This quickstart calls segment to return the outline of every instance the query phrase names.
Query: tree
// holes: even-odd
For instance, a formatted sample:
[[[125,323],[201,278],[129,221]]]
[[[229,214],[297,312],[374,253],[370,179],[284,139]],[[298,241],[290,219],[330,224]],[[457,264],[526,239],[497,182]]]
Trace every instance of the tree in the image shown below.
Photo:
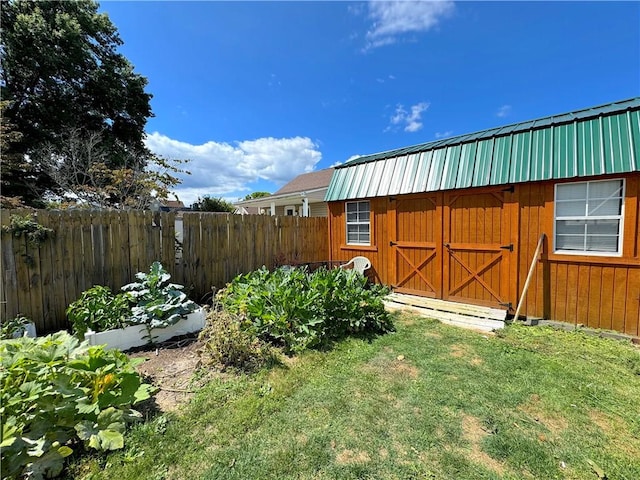
[[[144,91],[148,80],[135,72],[126,58],[115,50],[122,44],[116,29],[106,14],[98,14],[98,4],[91,0],[65,1],[11,1],[4,1],[0,12],[2,64],[0,72],[0,88],[2,99],[8,101],[4,109],[2,123],[9,122],[22,137],[7,144],[3,155],[27,156],[28,162],[14,162],[9,169],[2,165],[3,195],[21,194],[26,203],[37,204],[47,191],[61,192],[46,164],[41,163],[43,150],[57,155],[60,161],[66,161],[63,155],[69,132],[78,130],[85,136],[99,135],[101,148],[107,153],[103,158],[106,168],[131,168],[139,172],[153,157],[144,144],[144,130],[147,120],[152,114],[150,104],[151,95]],[[79,177],[80,183],[90,180]]]
[[[211,212],[221,212],[232,213],[235,211],[235,207],[229,202],[221,198],[212,198],[208,196],[204,196],[203,198],[198,197],[197,201],[192,204],[191,209],[196,211]]]
[[[258,191],[247,195],[244,198],[245,202],[247,200],[262,198],[266,197],[271,196],[271,193],[262,191]]]
[[[174,174],[181,173],[189,173],[178,167],[184,160],[169,160],[153,155],[148,156],[146,164],[143,168],[132,154],[130,159],[123,157],[120,165],[115,168],[108,166],[110,151],[103,143],[103,137],[100,132],[84,132],[79,129],[68,131],[63,137],[64,142],[58,146],[50,144],[36,151],[34,157],[49,173],[53,182],[63,194],[57,197],[61,200],[75,200],[91,206],[143,209],[148,207],[154,198],[167,199],[171,188],[181,182]]]

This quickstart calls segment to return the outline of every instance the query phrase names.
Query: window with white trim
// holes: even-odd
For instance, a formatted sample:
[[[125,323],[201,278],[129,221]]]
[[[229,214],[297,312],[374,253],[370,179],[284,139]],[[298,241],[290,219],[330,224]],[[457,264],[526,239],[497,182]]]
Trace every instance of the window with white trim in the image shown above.
[[[624,183],[623,179],[610,180],[557,184],[555,188],[555,253],[566,253],[602,255],[622,255],[622,236]]]
[[[370,205],[369,201],[359,201],[355,202],[346,202],[346,220],[347,244],[366,245],[370,245]]]

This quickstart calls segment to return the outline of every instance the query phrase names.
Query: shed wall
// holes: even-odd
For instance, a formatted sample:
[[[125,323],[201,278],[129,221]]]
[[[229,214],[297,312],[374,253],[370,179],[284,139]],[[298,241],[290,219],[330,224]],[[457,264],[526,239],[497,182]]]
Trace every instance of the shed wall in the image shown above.
[[[504,193],[505,212],[507,239],[514,244],[508,282],[510,288],[507,294],[513,312],[520,298],[540,234],[546,234],[542,257],[535,265],[533,278],[526,295],[522,314],[531,317],[551,319],[595,328],[610,329],[640,337],[640,238],[639,205],[640,175],[634,173],[607,178],[626,178],[623,229],[623,253],[621,257],[603,257],[553,254],[552,250],[554,226],[554,186],[558,181],[535,182],[515,185],[513,193]],[[344,213],[345,202],[329,202],[330,255],[332,260],[345,261],[357,255],[367,256],[372,262],[371,280],[390,285],[398,279],[396,267],[396,247],[389,245],[395,235],[394,229],[396,212],[394,202],[387,196],[370,198],[372,238],[371,246],[346,245],[346,221]],[[447,197],[484,191],[478,188],[435,193],[436,211],[443,216],[437,224],[444,232],[435,236],[446,240],[445,228],[465,228],[465,226],[446,225]],[[397,195],[405,204],[413,202],[421,206],[420,195]],[[460,221],[465,222],[463,215]]]

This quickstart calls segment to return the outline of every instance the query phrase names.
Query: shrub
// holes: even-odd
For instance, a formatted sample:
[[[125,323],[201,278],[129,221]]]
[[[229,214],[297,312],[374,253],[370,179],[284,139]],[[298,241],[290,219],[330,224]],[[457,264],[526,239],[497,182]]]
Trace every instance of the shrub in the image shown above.
[[[346,335],[384,333],[392,330],[393,326],[389,316],[385,310],[382,299],[389,291],[386,287],[379,285],[368,285],[366,278],[352,270],[333,269],[329,270],[322,268],[310,273],[303,269],[280,268],[270,273],[265,267],[254,272],[236,277],[219,295],[219,300],[227,311],[245,316],[243,328],[263,339],[283,346],[287,351],[294,352],[325,345]]]
[[[82,293],[81,297],[70,305],[66,311],[67,317],[74,333],[82,341],[86,332],[91,330],[99,332],[107,330],[126,327],[128,318],[132,315],[128,297],[123,292],[115,296],[107,286],[95,286]]]
[[[199,338],[203,345],[200,355],[204,361],[249,372],[257,370],[275,361],[275,356],[271,347],[266,343],[262,341],[254,334],[241,328],[242,318],[234,314],[220,310],[214,310],[209,313],[206,326],[200,333]]]
[[[59,475],[63,467],[64,458],[71,454],[74,442],[82,441],[86,447],[102,451],[123,448],[125,423],[141,416],[132,406],[150,397],[153,388],[143,383],[126,355],[116,350],[106,351],[100,346],[90,346],[63,332],[43,337],[8,340],[0,343],[0,369],[2,433],[1,441],[1,464],[2,478],[14,478],[21,475],[32,480]]]

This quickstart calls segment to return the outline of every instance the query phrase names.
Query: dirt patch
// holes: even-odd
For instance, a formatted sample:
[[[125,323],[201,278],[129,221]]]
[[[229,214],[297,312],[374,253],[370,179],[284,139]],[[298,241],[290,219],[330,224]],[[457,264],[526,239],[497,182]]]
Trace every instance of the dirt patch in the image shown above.
[[[188,337],[169,342],[164,342],[155,347],[148,347],[127,353],[130,358],[145,358],[144,362],[135,368],[147,381],[160,389],[155,396],[155,403],[158,409],[163,412],[172,411],[177,409],[192,398],[196,390],[214,376],[220,374],[211,369],[206,369],[206,374],[194,375],[200,366],[200,358],[197,351],[202,347],[195,337]]]
[[[568,423],[565,418],[559,415],[553,415],[552,412],[545,411],[541,401],[541,396],[534,394],[530,396],[528,403],[520,405],[518,409],[537,422],[541,424],[549,430],[552,435],[556,436],[560,434],[568,428]]]
[[[614,449],[623,452],[630,457],[635,457],[640,458],[640,441],[630,433],[629,428],[622,419],[608,415],[598,410],[590,410],[588,414],[591,421],[600,428],[609,440]]]
[[[390,370],[402,377],[408,377],[412,379],[416,379],[419,374],[418,368],[411,364],[406,360],[395,360],[391,363]]]
[[[450,350],[450,354],[452,357],[459,358],[464,357],[466,354],[466,347],[462,345],[455,344],[451,346]]]
[[[455,344],[450,347],[450,355],[455,358],[464,358],[470,356],[469,347],[465,345]],[[480,357],[474,355],[473,357],[469,359],[469,363],[474,366],[482,365],[483,361]]]
[[[480,445],[483,439],[489,434],[482,426],[480,420],[475,417],[469,415],[465,415],[462,420],[463,437],[471,444],[471,451],[469,458],[473,461],[482,465],[499,474],[503,474],[505,470],[504,465],[491,457],[486,453],[482,451]]]
[[[403,355],[398,355],[392,359],[386,353],[394,353],[390,348],[384,353],[373,358],[366,364],[360,367],[364,372],[379,375],[392,380],[399,380],[414,379],[418,378],[420,371],[414,364]]]
[[[349,464],[355,464],[368,463],[370,460],[368,453],[364,451],[357,451],[345,449],[338,454],[336,458],[336,463],[344,465]]]

